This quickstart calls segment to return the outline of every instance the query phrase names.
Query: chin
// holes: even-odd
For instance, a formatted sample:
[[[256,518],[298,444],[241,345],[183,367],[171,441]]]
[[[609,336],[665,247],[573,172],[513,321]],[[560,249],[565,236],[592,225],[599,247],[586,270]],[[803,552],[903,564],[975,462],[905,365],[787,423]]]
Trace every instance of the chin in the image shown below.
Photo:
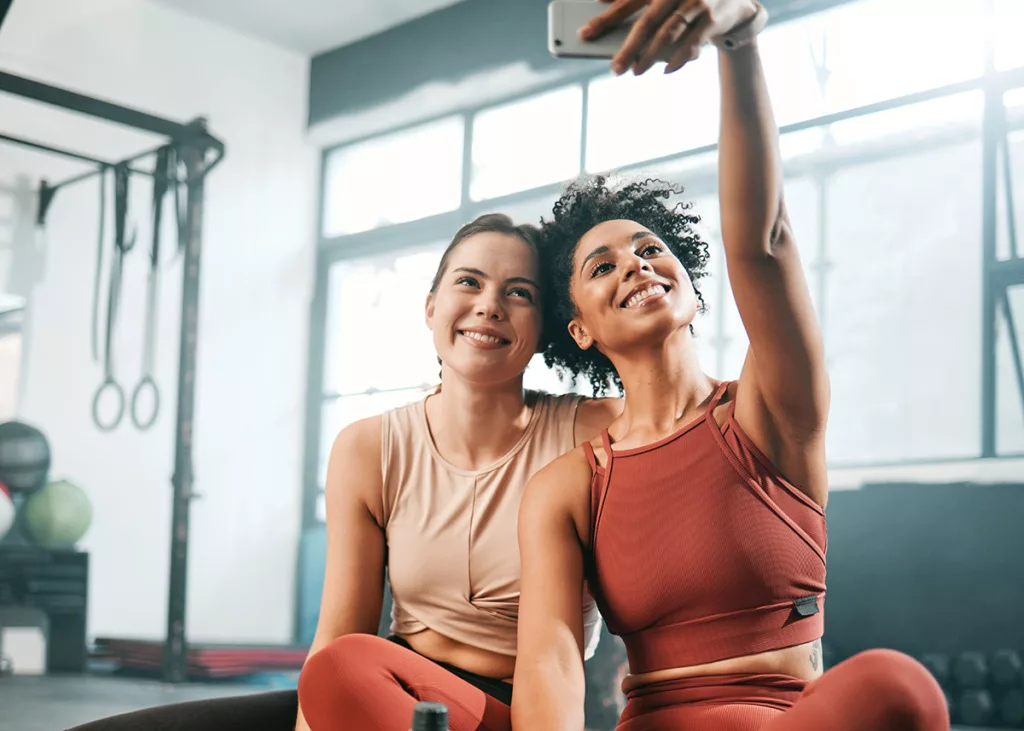
[[[520,364],[516,363],[514,358],[500,359],[493,357],[471,357],[462,356],[445,362],[449,369],[468,382],[481,385],[494,385],[508,382],[522,375],[529,361]]]
[[[630,340],[633,344],[650,346],[667,341],[680,331],[689,332],[689,327],[695,319],[691,316],[681,316],[680,313],[665,312],[663,316],[649,318],[646,322],[639,323],[629,328]]]

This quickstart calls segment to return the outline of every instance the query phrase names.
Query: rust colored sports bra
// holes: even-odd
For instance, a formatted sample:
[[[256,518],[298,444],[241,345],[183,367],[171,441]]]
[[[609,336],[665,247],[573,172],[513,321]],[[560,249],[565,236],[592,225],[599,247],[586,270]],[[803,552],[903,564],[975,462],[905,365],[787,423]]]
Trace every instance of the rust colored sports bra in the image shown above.
[[[609,629],[624,640],[632,674],[696,665],[803,644],[822,637],[827,537],[824,510],[785,480],[736,423],[734,400],[721,427],[713,415],[730,384],[722,383],[704,415],[670,436],[644,447],[614,451],[607,430],[602,435],[607,463],[600,467],[589,442],[583,445],[592,469],[591,538],[588,556],[588,583]]]

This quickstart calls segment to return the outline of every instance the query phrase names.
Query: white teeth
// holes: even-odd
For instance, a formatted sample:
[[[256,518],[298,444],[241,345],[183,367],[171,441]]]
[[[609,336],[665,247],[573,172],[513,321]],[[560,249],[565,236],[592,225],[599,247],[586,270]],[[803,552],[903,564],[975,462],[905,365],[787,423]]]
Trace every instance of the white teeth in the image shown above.
[[[665,294],[665,287],[659,284],[655,284],[637,293],[630,297],[625,306],[626,308],[630,308],[636,306],[649,297],[658,294]]]
[[[504,342],[502,339],[492,336],[472,331],[462,331],[462,335],[485,343],[494,344],[500,344]]]

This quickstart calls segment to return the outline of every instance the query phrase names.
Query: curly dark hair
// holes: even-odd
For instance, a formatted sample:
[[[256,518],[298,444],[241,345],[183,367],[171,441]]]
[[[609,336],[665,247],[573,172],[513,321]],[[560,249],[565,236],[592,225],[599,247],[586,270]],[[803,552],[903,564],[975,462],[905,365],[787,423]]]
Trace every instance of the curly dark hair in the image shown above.
[[[684,192],[682,186],[652,178],[614,183],[605,175],[578,178],[570,183],[554,206],[551,220],[542,218],[539,243],[542,256],[545,291],[543,352],[546,364],[575,385],[581,377],[590,383],[596,396],[604,395],[614,387],[620,395],[624,392],[621,380],[610,360],[594,346],[582,351],[568,333],[567,326],[578,313],[570,293],[574,254],[579,241],[590,229],[605,221],[623,219],[635,221],[657,235],[680,261],[692,279],[701,310],[705,308],[704,300],[696,284],[704,275],[709,256],[707,243],[700,238],[692,227],[700,221],[689,202],[669,203],[669,199]]]

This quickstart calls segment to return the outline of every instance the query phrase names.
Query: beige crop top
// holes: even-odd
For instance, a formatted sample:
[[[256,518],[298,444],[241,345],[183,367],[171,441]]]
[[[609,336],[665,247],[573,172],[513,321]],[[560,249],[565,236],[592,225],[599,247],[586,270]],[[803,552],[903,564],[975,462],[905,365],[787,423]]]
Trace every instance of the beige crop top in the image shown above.
[[[426,422],[425,399],[385,413],[382,420],[382,460],[388,575],[393,597],[391,632],[409,636],[428,628],[459,642],[504,655],[515,656],[521,569],[517,536],[518,510],[526,483],[536,471],[574,447],[574,422],[580,397],[573,395],[556,396],[528,391],[535,404],[531,420],[518,444],[492,466],[476,471],[461,470],[447,462],[436,449]],[[600,633],[600,616],[590,595],[584,594],[584,637],[587,659],[594,653]]]

